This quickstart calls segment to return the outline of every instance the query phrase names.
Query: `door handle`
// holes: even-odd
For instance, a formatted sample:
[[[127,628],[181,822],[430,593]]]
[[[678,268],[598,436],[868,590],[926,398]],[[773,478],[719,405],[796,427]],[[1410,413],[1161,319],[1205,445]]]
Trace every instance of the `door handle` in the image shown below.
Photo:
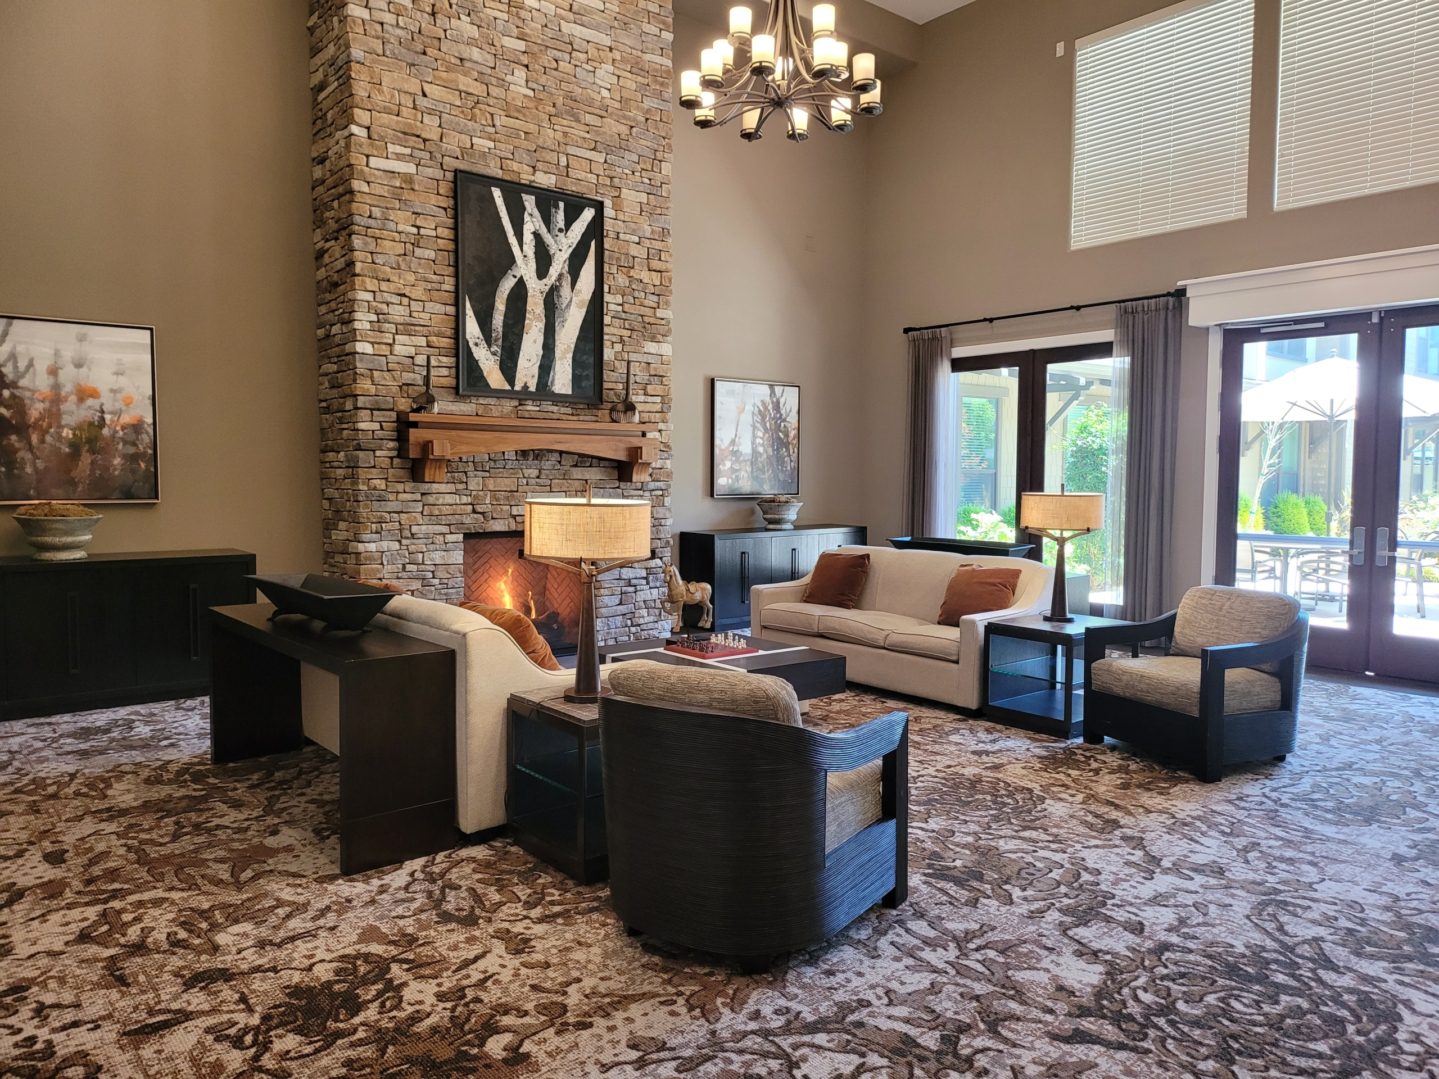
[[[1374,554],[1374,565],[1378,567],[1387,566],[1391,552],[1388,548],[1389,538],[1389,527],[1378,527],[1376,531],[1376,548]]]
[[[70,591],[67,595],[67,606],[66,610],[67,624],[67,652],[68,670],[70,674],[80,674],[78,594]]]
[[[799,577],[798,570],[798,552],[796,547],[791,547],[790,570],[790,580],[794,580]]]
[[[1365,556],[1365,530],[1364,526],[1353,527],[1350,552],[1352,564],[1356,566],[1364,566]]]
[[[741,602],[746,605],[750,602],[749,591],[749,553],[745,551],[740,551],[740,574]]]

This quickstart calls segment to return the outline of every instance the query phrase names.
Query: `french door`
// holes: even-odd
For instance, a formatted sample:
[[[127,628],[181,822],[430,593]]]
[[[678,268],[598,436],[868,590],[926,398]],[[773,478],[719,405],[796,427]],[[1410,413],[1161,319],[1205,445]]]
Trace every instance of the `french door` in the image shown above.
[[[1315,666],[1439,683],[1439,308],[1429,307],[1299,320],[1226,330],[1223,360],[1220,513],[1216,580],[1248,588],[1288,592],[1310,613],[1309,662]]]

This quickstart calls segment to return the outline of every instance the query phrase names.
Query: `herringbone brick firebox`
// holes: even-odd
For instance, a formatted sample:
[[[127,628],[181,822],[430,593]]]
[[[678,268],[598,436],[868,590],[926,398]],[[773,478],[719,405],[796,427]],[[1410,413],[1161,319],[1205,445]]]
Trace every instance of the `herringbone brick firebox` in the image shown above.
[[[579,575],[548,564],[522,559],[523,534],[518,532],[470,534],[464,537],[464,562],[465,598],[474,602],[517,610],[529,617],[557,655],[573,653],[577,649],[581,594]]]

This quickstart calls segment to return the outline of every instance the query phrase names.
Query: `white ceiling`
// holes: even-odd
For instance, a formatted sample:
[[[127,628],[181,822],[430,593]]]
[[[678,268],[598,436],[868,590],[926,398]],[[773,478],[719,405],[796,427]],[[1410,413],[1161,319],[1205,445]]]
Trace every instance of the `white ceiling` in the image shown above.
[[[974,1],[972,0],[869,0],[874,4],[919,24],[922,24]]]

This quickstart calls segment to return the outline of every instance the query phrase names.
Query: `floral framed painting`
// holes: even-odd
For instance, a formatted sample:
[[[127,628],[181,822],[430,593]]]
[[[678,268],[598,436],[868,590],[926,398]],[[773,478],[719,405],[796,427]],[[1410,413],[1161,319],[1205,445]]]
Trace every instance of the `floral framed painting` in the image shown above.
[[[158,502],[154,327],[6,315],[0,315],[0,504],[55,500],[82,502]]]
[[[755,498],[767,495],[799,495],[800,386],[791,383],[718,378],[712,379],[712,495],[717,498]]]
[[[604,205],[598,200],[457,170],[455,177],[457,253],[457,389],[462,394],[598,403],[602,395],[603,337]]]

